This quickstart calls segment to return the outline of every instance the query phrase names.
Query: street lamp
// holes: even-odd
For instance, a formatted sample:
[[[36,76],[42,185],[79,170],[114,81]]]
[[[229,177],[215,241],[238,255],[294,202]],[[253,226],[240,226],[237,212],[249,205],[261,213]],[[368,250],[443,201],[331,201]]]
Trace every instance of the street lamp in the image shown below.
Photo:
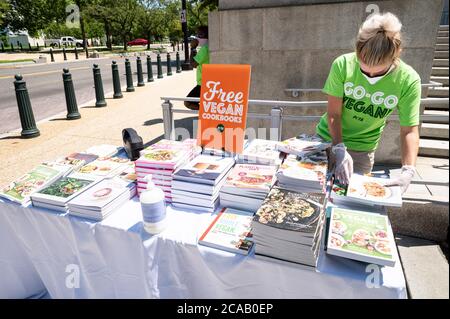
[[[187,16],[187,11],[186,0],[182,0],[182,4],[181,19],[182,29],[184,37],[184,50],[185,60],[182,64],[182,70],[192,70],[192,67],[190,63],[190,54],[188,40]]]

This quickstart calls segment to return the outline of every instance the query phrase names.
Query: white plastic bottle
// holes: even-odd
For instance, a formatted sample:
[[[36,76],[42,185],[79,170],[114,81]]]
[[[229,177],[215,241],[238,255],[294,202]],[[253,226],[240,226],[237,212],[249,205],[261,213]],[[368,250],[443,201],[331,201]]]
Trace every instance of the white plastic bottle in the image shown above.
[[[152,235],[157,234],[161,232],[165,229],[166,225],[166,207],[164,198],[165,198],[164,192],[160,188],[156,187],[152,180],[152,175],[149,175],[145,178],[147,182],[147,189],[141,193],[140,197],[140,201],[142,210],[143,218],[143,222],[145,231]]]

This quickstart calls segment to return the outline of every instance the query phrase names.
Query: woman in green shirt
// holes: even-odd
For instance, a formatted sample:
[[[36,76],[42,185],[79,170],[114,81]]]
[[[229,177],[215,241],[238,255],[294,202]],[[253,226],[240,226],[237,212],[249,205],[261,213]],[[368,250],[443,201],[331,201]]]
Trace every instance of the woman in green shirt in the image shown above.
[[[332,149],[336,162],[335,174],[337,179],[347,184],[353,171],[360,174],[370,173],[374,162],[374,154],[379,142],[388,117],[396,108],[398,112],[401,128],[402,174],[392,184],[400,185],[404,193],[409,185],[414,175],[419,142],[419,121],[421,90],[421,81],[416,71],[400,59],[401,47],[401,24],[397,17],[390,13],[372,15],[364,22],[359,31],[356,42],[356,52],[340,56],[333,63],[323,91],[328,95],[328,109],[317,126],[316,133],[325,140],[332,142]]]

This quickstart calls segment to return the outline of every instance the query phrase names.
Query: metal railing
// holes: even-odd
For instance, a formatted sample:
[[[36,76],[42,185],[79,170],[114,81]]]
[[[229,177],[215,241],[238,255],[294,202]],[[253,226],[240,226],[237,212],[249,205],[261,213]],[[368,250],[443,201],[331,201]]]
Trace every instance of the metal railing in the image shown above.
[[[266,100],[249,100],[247,105],[271,106],[270,113],[257,113],[251,112],[247,113],[247,119],[255,119],[270,120],[270,128],[276,128],[278,140],[281,138],[281,134],[283,121],[319,121],[322,115],[283,115],[284,108],[313,107],[327,107],[328,101],[288,101]],[[175,127],[174,114],[188,114],[197,115],[199,111],[174,108],[172,101],[178,101],[199,102],[200,98],[180,97],[161,97],[162,102],[164,133],[165,139],[174,139]],[[441,123],[448,123],[449,119],[449,115],[420,115],[420,122],[429,121]],[[422,98],[421,105],[426,106],[430,106],[442,103],[442,98]],[[399,121],[399,116],[395,114],[389,117],[388,121]]]

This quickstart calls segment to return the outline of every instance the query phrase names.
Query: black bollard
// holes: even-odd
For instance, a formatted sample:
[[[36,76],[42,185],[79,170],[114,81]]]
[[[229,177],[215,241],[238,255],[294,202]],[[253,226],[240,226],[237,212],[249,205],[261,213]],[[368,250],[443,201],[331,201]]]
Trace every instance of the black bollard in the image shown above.
[[[114,99],[122,98],[123,96],[121,89],[120,77],[119,72],[118,66],[116,61],[112,61],[112,74],[113,80],[114,96],[113,94]]]
[[[38,53],[40,51],[40,47],[38,42],[37,44],[37,49]]]
[[[23,51],[23,47],[22,43],[19,43],[20,51]]]
[[[64,68],[62,74],[64,87],[66,101],[67,111],[68,112],[66,118],[68,120],[73,120],[81,118],[81,116],[78,110],[76,98],[73,83],[71,74],[69,73],[69,69]]]
[[[94,84],[95,88],[96,102],[95,106],[98,107],[103,107],[107,106],[107,104],[105,100],[103,86],[102,82],[101,71],[97,64],[94,64],[93,66]]]
[[[53,50],[51,47],[50,50],[51,62],[55,62],[53,51]]]
[[[148,55],[147,58],[147,73],[148,77],[147,81],[149,82],[153,82],[154,81],[153,74],[152,63],[150,55]]]
[[[171,59],[170,53],[167,53],[167,76],[172,76],[172,72]]]
[[[176,73],[181,73],[182,71],[180,57],[179,52],[177,52],[176,55]]]
[[[47,45],[44,39],[44,48],[47,48]]]
[[[75,59],[78,60],[79,59],[77,47],[75,46],[74,50],[75,54]]]
[[[157,77],[158,79],[163,78],[162,67],[160,54],[158,52],[157,57],[157,73],[158,73]]]
[[[126,77],[127,87],[126,91],[129,92],[134,92],[135,90],[134,85],[133,87],[133,82],[131,66],[129,59],[127,58],[125,61]]]
[[[26,83],[23,79],[22,75],[18,74],[19,75],[15,75],[15,80],[14,84],[15,88],[17,103],[18,103],[19,113],[22,129],[21,136],[25,138],[29,138],[36,137],[40,135],[40,133],[36,125],[32,108],[29,96],[26,85]]]
[[[11,43],[11,52],[14,52],[14,46],[12,42]]]
[[[137,65],[137,75],[138,81],[137,85],[138,87],[142,87],[146,85],[145,84],[143,77],[142,62],[140,57],[137,57],[136,63]]]
[[[63,53],[64,61],[67,61],[67,56],[65,47],[63,47],[63,51],[62,49]]]
[[[177,51],[180,51],[179,41],[178,43],[177,41]]]
[[[1,50],[3,54],[5,52],[5,48],[3,42],[1,42]]]

